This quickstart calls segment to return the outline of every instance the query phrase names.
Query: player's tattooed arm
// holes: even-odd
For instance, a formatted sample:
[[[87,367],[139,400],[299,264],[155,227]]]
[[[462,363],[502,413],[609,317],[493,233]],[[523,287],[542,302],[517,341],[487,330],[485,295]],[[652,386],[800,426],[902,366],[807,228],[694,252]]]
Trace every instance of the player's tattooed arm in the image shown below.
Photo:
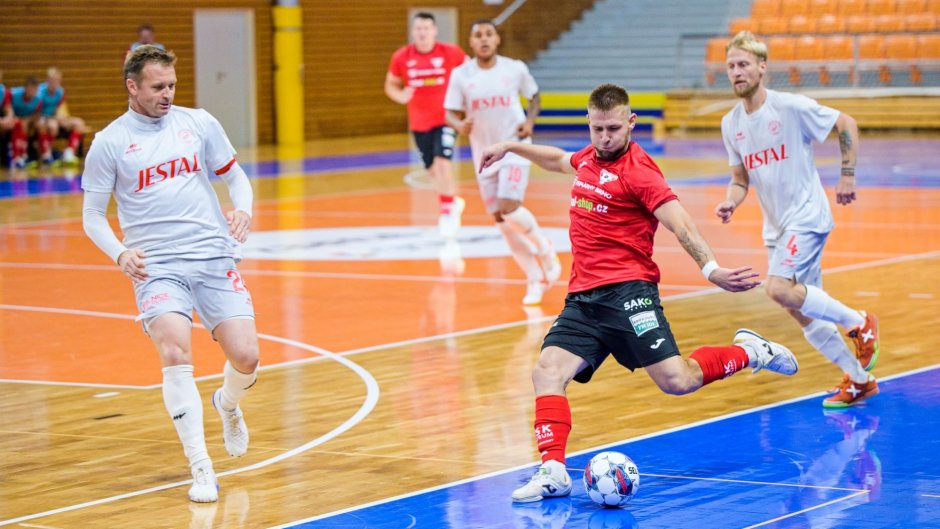
[[[654,214],[660,222],[676,236],[678,242],[689,255],[693,258],[700,268],[710,261],[715,260],[714,254],[696,227],[690,215],[680,204],[678,200],[672,200],[665,203],[656,209]]]
[[[836,203],[843,205],[851,204],[856,198],[855,172],[858,149],[858,127],[856,121],[849,115],[842,113],[838,118],[835,125],[838,135],[842,158],[840,178],[836,186]]]

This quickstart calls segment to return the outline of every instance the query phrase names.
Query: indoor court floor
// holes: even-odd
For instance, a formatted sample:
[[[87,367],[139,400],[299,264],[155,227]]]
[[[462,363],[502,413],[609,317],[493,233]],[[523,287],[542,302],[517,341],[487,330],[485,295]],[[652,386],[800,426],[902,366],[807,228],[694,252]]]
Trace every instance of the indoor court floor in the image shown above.
[[[514,506],[508,494],[532,473],[537,457],[532,430],[533,402],[529,373],[544,334],[563,304],[567,271],[538,308],[522,308],[525,281],[482,205],[468,160],[457,165],[467,206],[457,244],[448,244],[436,233],[436,198],[432,192],[403,182],[416,160],[404,135],[313,142],[298,153],[267,147],[239,154],[256,190],[253,226],[239,269],[253,297],[262,349],[262,376],[242,404],[251,433],[251,450],[241,459],[227,457],[209,397],[220,382],[223,356],[206,331],[194,330],[195,371],[204,400],[207,441],[221,487],[218,504],[192,505],[186,498],[188,467],[162,403],[158,357],[137,324],[131,284],[82,233],[79,171],[0,173],[0,519],[0,526],[44,528],[496,527],[939,528],[940,512],[940,358],[927,338],[940,324],[940,139],[934,135],[862,135],[858,167],[859,201],[848,207],[833,205],[836,223],[824,255],[824,285],[840,301],[879,315],[882,341],[876,373],[882,393],[852,410],[824,412],[819,402],[842,375],[806,343],[798,326],[759,289],[734,295],[711,288],[668,230],[659,230],[654,258],[662,270],[661,292],[666,312],[684,356],[700,345],[728,343],[737,327],[749,327],[792,348],[800,360],[800,372],[792,378],[745,372],[684,397],[662,395],[645,374],[607,363],[589,384],[569,386],[574,422],[567,465],[575,482],[572,497]],[[638,138],[654,157],[725,267],[751,265],[763,275],[767,267],[757,200],[751,195],[727,226],[711,213],[723,196],[729,173],[720,137]],[[588,500],[579,481],[587,458],[606,447],[631,455],[641,471],[640,492],[625,509],[601,509]],[[571,177],[534,170],[526,200],[570,267],[566,229]],[[838,143],[832,139],[816,149],[820,173],[831,198],[838,167]],[[588,143],[586,132],[535,137],[573,151]]]

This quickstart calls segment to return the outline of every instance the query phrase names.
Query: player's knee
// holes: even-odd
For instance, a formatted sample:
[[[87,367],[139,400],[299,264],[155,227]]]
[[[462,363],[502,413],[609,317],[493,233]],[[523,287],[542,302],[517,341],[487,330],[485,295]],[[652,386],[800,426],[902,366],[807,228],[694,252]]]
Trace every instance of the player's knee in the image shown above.
[[[512,214],[515,211],[520,207],[521,203],[517,201],[513,200],[507,200],[499,199],[498,204],[499,214],[503,216]]]
[[[243,373],[251,373],[257,368],[259,361],[259,348],[256,340],[246,340],[239,343],[229,351],[227,351],[227,356],[229,361],[235,369]]]
[[[662,392],[671,395],[684,395],[695,391],[699,386],[691,375],[684,373],[677,373],[663,379],[655,380]]]
[[[775,302],[786,307],[790,304],[791,291],[793,287],[791,283],[783,281],[779,281],[771,280],[766,283],[765,290],[768,296]]]
[[[532,374],[532,380],[537,393],[541,391],[554,391],[560,388],[564,388],[570,380],[562,367],[541,357],[533,369]]]
[[[191,351],[180,344],[170,341],[165,341],[158,344],[158,348],[160,352],[162,363],[167,367],[179,365],[187,365],[192,364],[192,358]]]

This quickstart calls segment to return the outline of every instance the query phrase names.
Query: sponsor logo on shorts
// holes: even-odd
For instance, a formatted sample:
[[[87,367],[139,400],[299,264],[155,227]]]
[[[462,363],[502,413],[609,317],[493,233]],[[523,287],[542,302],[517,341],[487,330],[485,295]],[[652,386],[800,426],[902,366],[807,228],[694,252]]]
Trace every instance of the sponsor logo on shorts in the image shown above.
[[[630,316],[629,320],[632,325],[637,336],[640,336],[648,331],[660,327],[656,317],[656,313],[652,311],[645,311]]]
[[[651,308],[653,305],[652,299],[648,297],[642,297],[633,299],[624,303],[624,311],[630,311],[645,308]]]
[[[650,349],[658,349],[665,340],[664,338],[659,338],[654,344],[650,346]]]
[[[141,305],[142,312],[145,312],[151,308],[157,305],[165,302],[170,300],[170,296],[169,293],[160,293],[152,296],[148,299],[143,301]]]

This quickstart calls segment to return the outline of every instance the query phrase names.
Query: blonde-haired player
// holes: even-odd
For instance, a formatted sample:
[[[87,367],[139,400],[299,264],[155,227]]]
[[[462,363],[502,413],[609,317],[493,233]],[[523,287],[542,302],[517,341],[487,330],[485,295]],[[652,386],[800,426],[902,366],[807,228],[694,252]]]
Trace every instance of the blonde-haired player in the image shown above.
[[[878,393],[876,379],[866,371],[873,368],[879,353],[877,317],[873,314],[849,308],[822,290],[821,259],[826,240],[834,225],[831,210],[814,163],[812,141],[823,142],[834,127],[837,131],[842,158],[840,178],[836,186],[836,202],[846,206],[856,199],[855,170],[859,128],[851,116],[821,105],[808,97],[769,90],[764,84],[768,55],[767,46],[748,32],[740,32],[727,44],[727,74],[734,92],[742,100],[723,117],[721,127],[732,173],[725,200],[717,205],[716,214],[727,224],[752,186],[756,191],[764,217],[763,239],[770,252],[766,293],[800,323],[806,340],[844,371],[843,379],[834,394],[823,401],[824,407],[835,408],[850,406]],[[855,355],[848,349],[835,324],[841,325],[855,344]]]
[[[518,140],[530,143],[534,124],[540,105],[538,87],[524,62],[497,55],[500,38],[494,22],[484,18],[471,26],[470,45],[475,58],[454,69],[444,101],[448,123],[456,130],[469,136],[475,168],[479,168],[484,148],[501,141]],[[492,214],[515,259],[527,276],[527,290],[522,303],[529,305],[540,304],[545,291],[561,276],[561,265],[550,240],[544,236],[535,217],[522,203],[528,181],[531,162],[519,156],[510,155],[490,168],[476,172],[481,194],[488,212]],[[523,112],[519,95],[529,99],[528,112]]]

